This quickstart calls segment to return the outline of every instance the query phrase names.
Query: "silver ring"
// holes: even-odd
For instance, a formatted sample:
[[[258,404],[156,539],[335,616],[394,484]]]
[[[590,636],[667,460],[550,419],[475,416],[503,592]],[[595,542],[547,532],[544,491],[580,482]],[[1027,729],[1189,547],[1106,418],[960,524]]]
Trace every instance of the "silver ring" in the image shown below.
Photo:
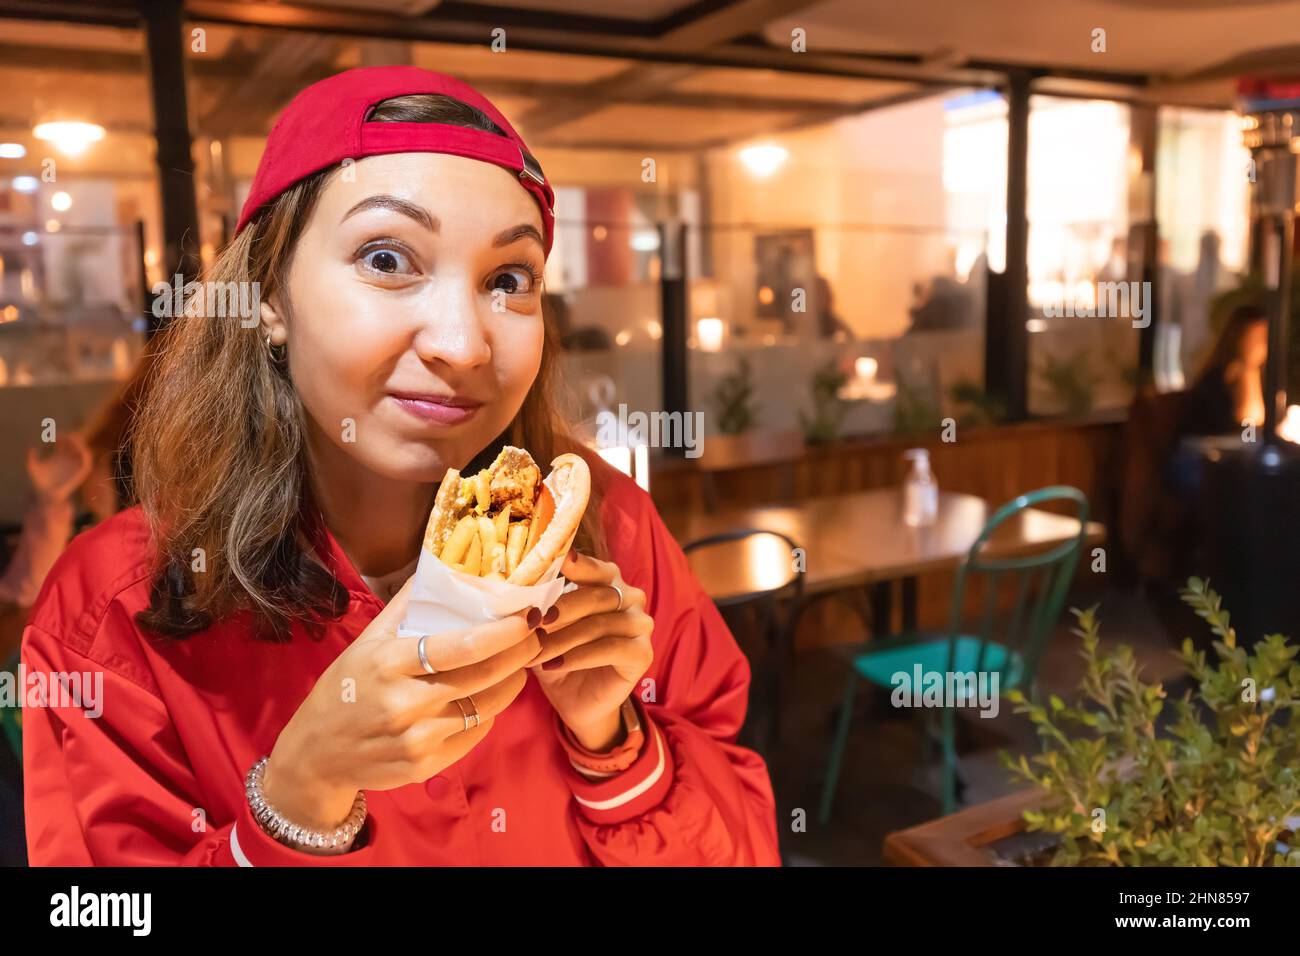
[[[439,672],[432,668],[426,655],[425,644],[428,635],[424,635],[419,638],[417,645],[417,651],[420,663],[423,669],[430,675],[435,675]]]
[[[461,711],[464,725],[462,730],[467,731],[473,727],[477,727],[481,724],[481,719],[471,695],[467,699],[473,711],[470,715],[466,713],[462,699],[457,699],[456,702]],[[473,724],[469,723],[472,717]]]
[[[609,586],[615,589],[618,594],[619,598],[618,606],[616,607],[615,612],[618,612],[622,610],[624,602],[624,594],[621,588],[617,584],[610,583]]]

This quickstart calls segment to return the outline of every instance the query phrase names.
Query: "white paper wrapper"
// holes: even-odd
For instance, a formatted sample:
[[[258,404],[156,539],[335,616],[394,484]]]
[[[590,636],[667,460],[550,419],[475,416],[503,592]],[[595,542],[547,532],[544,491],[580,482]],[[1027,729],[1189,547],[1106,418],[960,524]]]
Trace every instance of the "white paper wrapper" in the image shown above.
[[[406,615],[397,632],[400,637],[432,635],[495,621],[535,605],[544,615],[562,594],[575,589],[577,585],[560,576],[559,571],[569,549],[564,548],[535,585],[527,586],[518,585],[499,580],[482,578],[451,569],[428,550],[422,548],[415,574]],[[549,485],[551,475],[542,480]]]
[[[577,588],[558,573],[567,552],[558,556],[537,584],[528,587],[499,580],[481,578],[452,569],[426,549],[422,549],[415,573],[406,614],[396,634],[401,637],[416,637],[427,634],[434,635],[497,620],[533,606],[545,613],[564,591]]]

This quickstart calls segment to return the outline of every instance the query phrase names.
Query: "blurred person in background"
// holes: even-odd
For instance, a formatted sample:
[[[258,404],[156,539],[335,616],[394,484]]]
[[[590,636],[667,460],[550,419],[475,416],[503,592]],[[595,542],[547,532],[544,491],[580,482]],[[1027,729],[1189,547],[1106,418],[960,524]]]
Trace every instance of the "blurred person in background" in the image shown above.
[[[36,599],[47,575],[81,523],[100,523],[131,503],[130,452],[126,442],[130,418],[141,397],[143,386],[155,359],[157,338],[147,341],[134,370],[80,431],[69,432],[46,452],[34,447],[27,449],[25,463],[32,496],[25,513],[18,543],[0,578],[0,605],[28,609]]]
[[[1266,309],[1257,305],[1242,305],[1230,314],[1200,372],[1184,396],[1180,433],[1187,435],[1217,435],[1239,432],[1245,423],[1260,425],[1264,419],[1263,372],[1268,350],[1268,323]]]

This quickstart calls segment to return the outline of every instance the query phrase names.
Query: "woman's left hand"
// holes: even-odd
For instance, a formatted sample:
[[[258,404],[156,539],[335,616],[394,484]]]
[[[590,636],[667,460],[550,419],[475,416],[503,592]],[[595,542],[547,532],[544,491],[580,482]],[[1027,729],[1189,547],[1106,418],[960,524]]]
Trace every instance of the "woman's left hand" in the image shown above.
[[[562,721],[584,747],[597,752],[609,750],[622,740],[620,709],[651,664],[653,620],[645,611],[645,592],[625,582],[616,564],[571,551],[561,569],[564,577],[580,586],[561,596],[543,620],[542,650],[529,666]],[[622,609],[615,586],[622,591]]]

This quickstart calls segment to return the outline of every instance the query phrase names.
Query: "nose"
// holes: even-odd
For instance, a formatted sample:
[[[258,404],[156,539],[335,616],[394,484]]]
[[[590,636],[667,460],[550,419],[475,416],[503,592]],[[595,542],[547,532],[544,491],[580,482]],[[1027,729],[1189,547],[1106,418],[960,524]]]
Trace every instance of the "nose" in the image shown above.
[[[474,290],[468,282],[449,278],[431,283],[427,299],[420,304],[422,320],[414,342],[415,351],[422,360],[430,363],[440,361],[455,368],[468,369],[487,363],[491,357],[491,347]]]

